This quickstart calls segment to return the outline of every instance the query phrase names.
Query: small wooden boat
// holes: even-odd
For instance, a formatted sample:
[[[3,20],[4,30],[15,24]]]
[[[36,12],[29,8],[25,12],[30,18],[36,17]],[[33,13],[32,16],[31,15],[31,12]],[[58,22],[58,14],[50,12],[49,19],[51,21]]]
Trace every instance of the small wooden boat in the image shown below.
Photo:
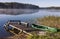
[[[32,28],[38,29],[41,30],[53,32],[57,32],[57,29],[55,28],[50,27],[42,25],[40,25],[32,24]]]
[[[17,35],[23,33],[28,34],[26,35],[31,35],[32,37],[32,32],[36,32],[36,33],[40,31],[41,30],[34,29],[31,27],[30,27],[29,23],[23,22],[21,22],[17,20],[11,20],[9,21],[5,24],[4,25],[5,30],[12,33]]]

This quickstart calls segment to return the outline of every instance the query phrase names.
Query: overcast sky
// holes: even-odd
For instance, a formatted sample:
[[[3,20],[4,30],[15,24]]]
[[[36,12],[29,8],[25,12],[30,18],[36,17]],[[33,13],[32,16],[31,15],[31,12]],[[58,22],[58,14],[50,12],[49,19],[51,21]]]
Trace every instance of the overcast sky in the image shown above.
[[[58,6],[59,8],[60,4],[60,0],[0,0],[0,2],[15,2],[26,3],[37,5],[41,7],[45,7],[54,6]]]

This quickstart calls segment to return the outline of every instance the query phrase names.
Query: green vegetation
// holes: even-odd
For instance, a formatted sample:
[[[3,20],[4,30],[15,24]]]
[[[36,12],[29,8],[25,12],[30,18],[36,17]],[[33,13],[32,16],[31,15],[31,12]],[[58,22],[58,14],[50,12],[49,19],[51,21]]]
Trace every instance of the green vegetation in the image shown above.
[[[52,27],[57,28],[59,28],[60,30],[60,17],[52,16],[45,16],[47,17],[39,18],[37,20],[37,24],[39,24]],[[53,33],[49,32],[46,32],[46,35],[38,35],[34,34],[33,36],[27,36],[27,39],[60,39],[60,32]]]

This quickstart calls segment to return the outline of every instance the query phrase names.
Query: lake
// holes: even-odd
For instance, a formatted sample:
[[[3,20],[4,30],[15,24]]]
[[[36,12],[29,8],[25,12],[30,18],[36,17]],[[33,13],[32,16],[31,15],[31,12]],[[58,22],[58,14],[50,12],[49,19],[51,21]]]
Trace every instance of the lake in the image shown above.
[[[8,20],[20,20],[24,22],[27,22],[27,23],[35,23],[35,21],[34,21],[36,18],[41,18],[45,16],[60,16],[60,10],[54,10],[54,9],[49,10],[49,9],[32,10],[30,9],[30,10],[25,10],[25,9],[21,12],[21,9],[15,9],[13,11],[11,10],[12,11],[11,14],[4,14],[9,11],[6,10],[5,13],[3,11],[4,11],[4,9],[3,10],[1,9],[0,10],[2,10],[2,12],[0,12],[1,14],[0,14],[0,37],[8,37],[8,36],[11,36],[11,34],[9,32],[5,31],[4,26],[3,26]],[[12,13],[14,13],[14,12],[18,14],[12,14]],[[19,13],[19,10],[20,10],[20,13]],[[17,11],[18,11],[18,12]],[[23,12],[24,11],[24,12]],[[21,14],[20,13],[21,13]],[[23,14],[22,13],[23,13]]]

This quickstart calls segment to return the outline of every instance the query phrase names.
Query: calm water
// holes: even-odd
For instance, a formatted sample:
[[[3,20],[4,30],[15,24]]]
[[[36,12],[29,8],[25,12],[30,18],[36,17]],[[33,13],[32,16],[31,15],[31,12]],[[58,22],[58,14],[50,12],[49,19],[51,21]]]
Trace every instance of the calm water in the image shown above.
[[[30,12],[31,14],[24,14],[16,15],[12,15],[0,14],[0,37],[6,37],[11,36],[9,32],[5,31],[4,26],[3,25],[9,20],[22,20],[20,21],[31,23],[29,22],[34,23],[35,21],[33,20],[37,18],[41,17],[39,18],[46,16],[52,16],[52,15],[56,16],[60,16],[60,10],[37,10],[39,11],[34,12],[36,11],[32,12]],[[21,12],[20,11],[20,13],[21,13]],[[25,13],[26,13],[26,12],[25,11]],[[28,13],[29,13],[29,12],[28,12]]]

